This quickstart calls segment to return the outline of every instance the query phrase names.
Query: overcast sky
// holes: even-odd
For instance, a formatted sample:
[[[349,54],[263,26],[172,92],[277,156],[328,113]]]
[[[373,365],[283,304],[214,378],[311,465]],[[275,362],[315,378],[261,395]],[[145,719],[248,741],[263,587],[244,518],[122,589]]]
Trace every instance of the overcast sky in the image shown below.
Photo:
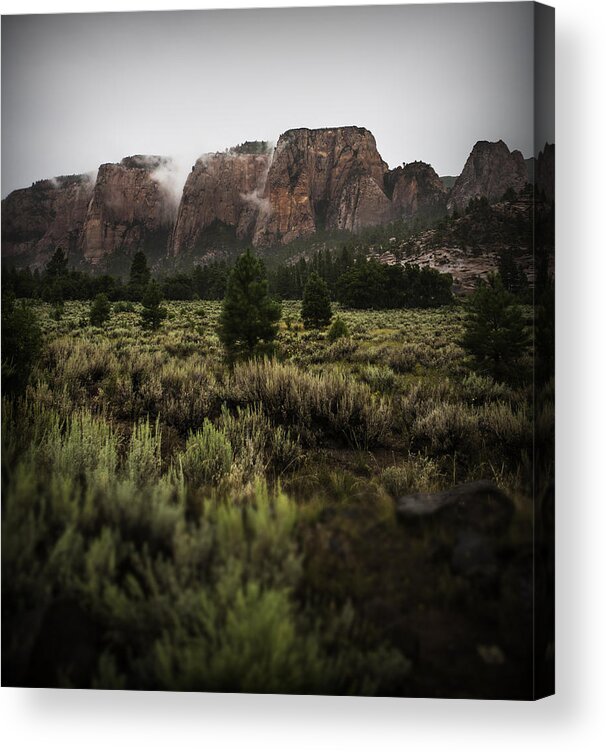
[[[41,178],[95,170],[102,162],[118,161],[125,155],[140,153],[174,155],[183,167],[183,178],[199,154],[255,139],[275,141],[287,128],[350,125],[367,126],[375,136],[380,153],[391,167],[417,159],[430,162],[440,174],[459,174],[475,141],[500,139],[530,157],[532,146],[532,3],[482,4],[67,15],[15,16],[2,18],[2,196]]]

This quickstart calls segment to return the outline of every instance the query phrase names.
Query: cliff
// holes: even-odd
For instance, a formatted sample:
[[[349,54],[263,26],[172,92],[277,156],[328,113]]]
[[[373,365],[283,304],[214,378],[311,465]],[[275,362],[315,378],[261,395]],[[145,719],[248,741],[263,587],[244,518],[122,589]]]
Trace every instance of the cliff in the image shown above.
[[[165,254],[169,235],[174,222],[176,208],[172,197],[156,176],[159,170],[170,168],[170,160],[160,156],[138,156],[124,158],[119,164],[108,163],[100,166],[80,239],[80,250],[85,260],[95,267],[107,257],[116,254],[130,256],[140,249],[153,259]]]
[[[31,187],[14,191],[2,201],[2,255],[12,259],[19,265],[41,266],[48,260],[57,247],[62,247],[69,256],[78,252],[80,239],[94,185],[92,177],[87,175],[73,175],[35,182]]]
[[[259,215],[267,211],[267,200],[262,197],[270,161],[270,153],[245,153],[235,149],[229,152],[206,155],[197,160],[185,183],[170,244],[170,254],[175,255],[203,250],[216,230],[223,227],[238,240],[251,240]]]
[[[519,150],[511,152],[503,141],[475,143],[463,170],[449,191],[430,164],[416,161],[390,170],[379,154],[373,134],[365,128],[351,127],[290,130],[281,135],[272,154],[266,141],[245,142],[224,152],[205,155],[196,161],[178,197],[170,180],[178,174],[170,158],[137,155],[100,167],[95,181],[85,174],[46,180],[10,194],[2,203],[2,253],[18,265],[43,265],[59,245],[75,260],[81,260],[98,269],[125,268],[131,255],[141,249],[151,260],[188,255],[195,260],[253,245],[259,249],[280,245],[324,231],[344,230],[353,232],[417,215],[438,216],[455,209],[463,211],[472,197],[485,196],[494,203],[510,188],[520,191],[528,180],[526,164]],[[536,186],[552,199],[554,147],[547,144],[536,160]]]
[[[447,206],[449,211],[464,211],[472,198],[484,196],[491,202],[498,201],[509,188],[519,191],[524,187],[528,179],[528,170],[522,154],[517,149],[511,152],[505,143],[501,140],[497,142],[478,141],[473,148],[467,160],[461,175],[456,180],[449,197]]]
[[[254,245],[261,246],[284,243],[310,235],[320,230],[342,229],[356,232],[364,227],[389,221],[392,215],[391,203],[384,191],[384,176],[388,168],[379,155],[373,135],[365,128],[345,127],[311,130],[306,128],[290,130],[281,135],[274,152],[262,198],[268,202],[269,211],[259,216],[254,235]]]
[[[430,165],[420,161],[416,161],[390,171],[386,174],[385,183],[388,193],[391,197],[394,216],[408,218],[420,212],[425,213],[445,213],[448,192],[442,180]]]

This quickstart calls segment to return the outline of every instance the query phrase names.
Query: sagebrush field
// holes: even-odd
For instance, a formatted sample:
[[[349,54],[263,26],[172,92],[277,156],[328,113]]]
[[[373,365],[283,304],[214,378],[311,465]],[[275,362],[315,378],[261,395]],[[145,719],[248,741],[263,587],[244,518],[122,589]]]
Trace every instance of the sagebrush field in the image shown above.
[[[334,311],[346,325],[335,339],[322,330],[304,331],[298,302],[283,303],[275,356],[227,365],[216,332],[222,304],[206,301],[167,303],[167,317],[157,332],[141,329],[140,304],[117,303],[104,327],[89,326],[89,304],[71,301],[58,318],[49,304],[33,304],[44,333],[44,348],[24,395],[3,400],[3,642],[5,682],[38,686],[503,697],[524,697],[532,664],[532,441],[551,441],[553,403],[549,388],[533,408],[533,380],[524,377],[509,386],[473,372],[461,344],[466,314],[461,303],[433,310]],[[410,493],[436,491],[478,479],[492,480],[515,504],[511,525],[491,531],[491,543],[463,538],[451,524],[403,525],[396,515],[396,500]],[[518,368],[532,371],[530,349]],[[522,308],[530,328],[532,308]]]

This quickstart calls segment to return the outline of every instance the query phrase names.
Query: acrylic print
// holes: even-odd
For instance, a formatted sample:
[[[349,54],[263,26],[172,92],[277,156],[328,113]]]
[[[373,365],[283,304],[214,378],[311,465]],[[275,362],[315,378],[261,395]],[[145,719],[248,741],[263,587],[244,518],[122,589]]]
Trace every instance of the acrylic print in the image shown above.
[[[519,3],[20,16],[2,18],[2,683],[29,687],[535,700],[554,691],[554,235],[553,8]]]

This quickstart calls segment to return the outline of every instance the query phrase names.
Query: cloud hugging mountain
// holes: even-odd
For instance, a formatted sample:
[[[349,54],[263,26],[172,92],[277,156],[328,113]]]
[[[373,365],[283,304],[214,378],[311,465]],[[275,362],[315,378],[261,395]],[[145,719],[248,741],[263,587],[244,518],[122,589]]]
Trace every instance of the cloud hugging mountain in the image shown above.
[[[201,156],[192,168],[181,191],[177,178],[178,168],[169,157],[132,155],[115,164],[102,164],[96,174],[68,176],[38,181],[28,188],[13,191],[2,203],[2,257],[17,265],[42,266],[58,246],[62,247],[73,261],[101,270],[112,260],[129,257],[141,249],[153,260],[165,258],[202,260],[222,249],[247,245],[260,249],[275,248],[322,231],[344,230],[353,232],[420,214],[437,216],[456,209],[461,211],[475,195],[497,200],[509,187],[518,190],[528,181],[527,168],[520,151],[511,152],[503,142],[480,141],[474,146],[461,174],[449,191],[430,164],[415,161],[390,170],[378,152],[374,136],[365,128],[351,126],[316,129],[299,128],[284,132],[273,149],[265,142],[249,142],[225,151]],[[552,149],[541,153],[540,174],[548,174]]]

